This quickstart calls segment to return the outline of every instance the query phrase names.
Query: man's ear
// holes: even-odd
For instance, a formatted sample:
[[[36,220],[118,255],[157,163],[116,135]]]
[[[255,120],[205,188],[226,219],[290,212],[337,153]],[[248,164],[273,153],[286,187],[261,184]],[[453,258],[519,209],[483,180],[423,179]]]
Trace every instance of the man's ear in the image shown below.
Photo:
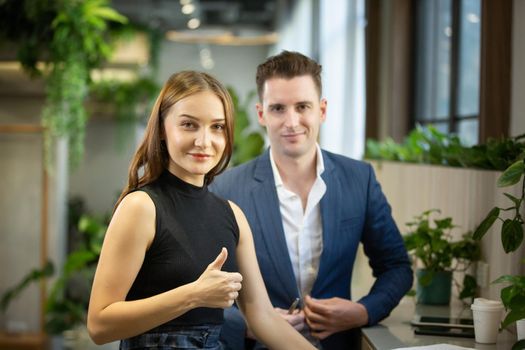
[[[259,124],[263,126],[266,126],[266,123],[264,117],[263,105],[260,103],[256,103],[256,108],[258,119]]]
[[[327,105],[327,100],[324,98],[323,97],[320,101],[320,108],[321,116],[321,120],[323,123],[326,119]]]

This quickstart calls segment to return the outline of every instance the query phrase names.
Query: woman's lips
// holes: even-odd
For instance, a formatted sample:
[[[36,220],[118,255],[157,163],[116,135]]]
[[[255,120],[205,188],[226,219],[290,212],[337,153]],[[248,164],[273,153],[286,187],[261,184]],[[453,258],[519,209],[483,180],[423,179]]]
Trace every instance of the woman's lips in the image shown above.
[[[211,157],[211,155],[199,153],[189,153],[192,157],[197,159],[199,160],[203,160],[207,159]]]

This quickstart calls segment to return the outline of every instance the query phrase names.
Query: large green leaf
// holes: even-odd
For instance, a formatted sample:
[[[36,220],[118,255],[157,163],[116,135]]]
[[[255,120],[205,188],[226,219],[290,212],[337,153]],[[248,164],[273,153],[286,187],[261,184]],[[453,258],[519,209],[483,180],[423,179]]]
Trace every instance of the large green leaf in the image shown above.
[[[502,226],[501,236],[503,247],[506,253],[514,252],[520,246],[523,239],[523,224],[516,220],[506,219]]]
[[[518,341],[512,346],[511,350],[521,350],[525,349],[525,339],[523,339]]]
[[[521,200],[512,195],[508,193],[504,193],[504,195],[512,201],[516,207],[519,207],[521,203]]]
[[[499,187],[504,187],[513,185],[519,182],[522,176],[525,172],[525,162],[522,160],[518,160],[506,169],[502,175],[499,178],[497,183]]]
[[[486,217],[476,229],[473,235],[474,240],[479,240],[483,238],[483,237],[493,224],[498,217],[500,212],[500,208],[496,207],[494,207],[488,214]]]

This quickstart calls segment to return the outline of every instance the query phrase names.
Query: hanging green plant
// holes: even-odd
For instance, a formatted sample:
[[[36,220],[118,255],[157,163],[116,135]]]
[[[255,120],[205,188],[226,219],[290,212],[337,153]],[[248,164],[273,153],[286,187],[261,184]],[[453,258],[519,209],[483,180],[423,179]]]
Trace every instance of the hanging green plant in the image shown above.
[[[120,149],[125,149],[133,139],[130,135],[134,135],[131,131],[137,121],[141,121],[145,124],[151,110],[160,87],[153,78],[145,76],[136,78],[130,81],[108,80],[103,80],[90,84],[90,96],[96,101],[102,102],[114,106],[116,119],[119,126],[118,131],[118,144]]]
[[[124,23],[126,19],[108,6],[108,0],[59,0],[57,15],[52,24],[53,32],[50,61],[51,68],[47,83],[47,97],[42,119],[47,132],[45,137],[46,155],[51,155],[50,148],[53,141],[61,137],[68,137],[70,163],[73,168],[78,164],[83,154],[85,129],[87,119],[84,101],[87,96],[90,78],[89,73],[91,69],[99,65],[103,60],[108,58],[111,52],[111,47],[107,40],[107,21],[113,21]]]
[[[16,42],[18,46],[17,56],[26,70],[32,75],[42,73],[37,66],[37,61],[41,60],[46,63],[45,74],[47,95],[42,117],[42,123],[46,127],[45,138],[47,165],[52,164],[50,157],[52,153],[50,147],[57,138],[66,137],[69,144],[69,158],[72,168],[78,164],[83,154],[84,132],[87,119],[84,102],[87,95],[91,69],[98,66],[109,57],[112,48],[108,26],[109,22],[126,23],[127,19],[108,6],[108,0],[26,0],[0,2],[1,38]]]

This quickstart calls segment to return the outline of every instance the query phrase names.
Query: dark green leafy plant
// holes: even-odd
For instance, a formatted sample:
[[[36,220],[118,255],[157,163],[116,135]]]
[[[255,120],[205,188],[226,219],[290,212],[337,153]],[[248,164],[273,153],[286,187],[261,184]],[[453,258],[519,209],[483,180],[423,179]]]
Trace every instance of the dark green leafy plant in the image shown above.
[[[90,97],[95,100],[102,102],[115,107],[114,114],[119,125],[118,132],[118,143],[123,148],[127,145],[127,141],[132,141],[128,135],[132,135],[129,128],[134,126],[136,121],[146,121],[149,116],[146,112],[151,110],[160,87],[151,77],[139,77],[131,81],[105,80],[90,84]]]
[[[365,158],[370,159],[386,160],[416,163],[443,165],[457,167],[477,168],[495,170],[503,170],[516,161],[525,149],[525,143],[519,141],[525,137],[525,134],[515,138],[489,139],[485,144],[468,147],[462,145],[460,139],[454,135],[442,133],[431,125],[424,127],[418,125],[405,139],[400,145],[388,137],[383,143],[369,139],[366,144]]]
[[[251,126],[249,115],[250,106],[255,95],[254,91],[250,92],[242,103],[238,95],[233,88],[229,87],[228,89],[233,101],[235,112],[235,120],[234,147],[231,162],[233,166],[243,163],[261,154],[264,148],[264,138],[260,128]]]
[[[506,253],[514,252],[520,247],[523,242],[524,228],[524,220],[520,213],[524,210],[525,204],[525,151],[518,158],[520,159],[508,167],[500,176],[497,183],[498,187],[504,187],[516,185],[521,181],[521,193],[518,198],[508,193],[503,194],[512,202],[509,207],[504,208],[494,207],[482,221],[475,231],[474,238],[480,241],[497,220],[502,222],[500,233],[503,248]],[[502,329],[521,319],[525,319],[525,276],[518,275],[514,276],[510,275],[504,275],[495,280],[493,283],[506,283],[509,285],[502,289],[500,296],[503,303],[508,313],[501,325]],[[512,349],[525,349],[525,340],[515,343]],[[511,217],[502,217],[503,212],[511,212]]]
[[[87,309],[89,301],[89,291],[94,275],[96,264],[99,258],[103,240],[107,227],[108,218],[101,218],[82,214],[78,222],[77,228],[82,240],[73,251],[68,254],[61,274],[54,284],[52,288],[46,304],[46,331],[52,334],[59,334],[65,330],[70,329],[75,325],[85,323]]]
[[[94,275],[96,264],[99,258],[103,240],[106,231],[109,218],[89,216],[86,212],[81,212],[84,208],[81,202],[71,200],[69,207],[69,217],[74,220],[70,227],[76,243],[71,247],[71,251],[67,256],[58,277],[53,284],[46,302],[45,313],[45,329],[50,334],[59,334],[79,324],[85,324],[90,289]],[[0,310],[5,311],[12,300],[18,296],[20,292],[26,288],[32,283],[51,277],[55,271],[52,263],[48,262],[44,268],[31,270],[18,284],[4,292],[0,300]]]
[[[525,318],[525,276],[520,276],[504,275],[495,280],[493,283],[506,283],[509,285],[501,290],[501,299],[505,307],[509,312],[506,316],[501,325],[502,329],[519,320]]]
[[[520,159],[508,167],[498,179],[497,183],[498,187],[505,187],[514,185],[521,181],[521,194],[519,198],[507,193],[503,194],[509,199],[512,204],[507,208],[494,207],[487,215],[475,231],[474,238],[478,240],[482,239],[487,232],[498,219],[502,222],[501,233],[501,239],[503,247],[506,253],[516,251],[523,241],[523,233],[524,221],[521,215],[521,211],[524,206],[525,196],[525,178],[522,180],[522,177],[525,173],[525,152],[521,154]],[[502,212],[512,212],[513,216],[510,218],[501,217]]]
[[[431,282],[436,272],[442,271],[459,272],[466,272],[472,263],[480,259],[480,250],[479,243],[473,239],[470,232],[464,233],[461,240],[453,240],[452,230],[458,226],[453,224],[451,217],[431,220],[430,216],[434,213],[441,213],[436,209],[432,209],[423,212],[421,215],[414,217],[414,221],[406,224],[410,229],[408,233],[403,236],[407,251],[420,260],[427,272],[419,279],[419,283],[423,286],[428,286]],[[476,288],[476,281],[474,277],[466,273],[462,284],[455,281],[456,286],[460,289],[459,299],[472,298],[475,296]]]
[[[51,262],[47,262],[43,268],[39,269],[34,269],[30,271],[27,275],[23,277],[21,281],[14,286],[6,290],[2,295],[0,302],[0,310],[2,313],[6,311],[10,303],[24,290],[31,284],[45,278],[52,276],[54,273],[54,267]]]
[[[21,0],[0,2],[0,11],[3,15],[0,33],[1,39],[14,42],[19,46],[17,55],[23,66],[33,76],[42,73],[37,66],[39,59],[45,62],[46,91],[47,95],[42,117],[42,123],[45,128],[45,138],[47,165],[51,164],[50,159],[52,142],[57,138],[66,137],[69,144],[70,163],[74,166],[79,162],[83,153],[84,134],[87,117],[83,103],[87,95],[91,69],[100,65],[111,54],[111,47],[108,28],[108,22],[125,23],[127,19],[108,6],[108,0]]]

